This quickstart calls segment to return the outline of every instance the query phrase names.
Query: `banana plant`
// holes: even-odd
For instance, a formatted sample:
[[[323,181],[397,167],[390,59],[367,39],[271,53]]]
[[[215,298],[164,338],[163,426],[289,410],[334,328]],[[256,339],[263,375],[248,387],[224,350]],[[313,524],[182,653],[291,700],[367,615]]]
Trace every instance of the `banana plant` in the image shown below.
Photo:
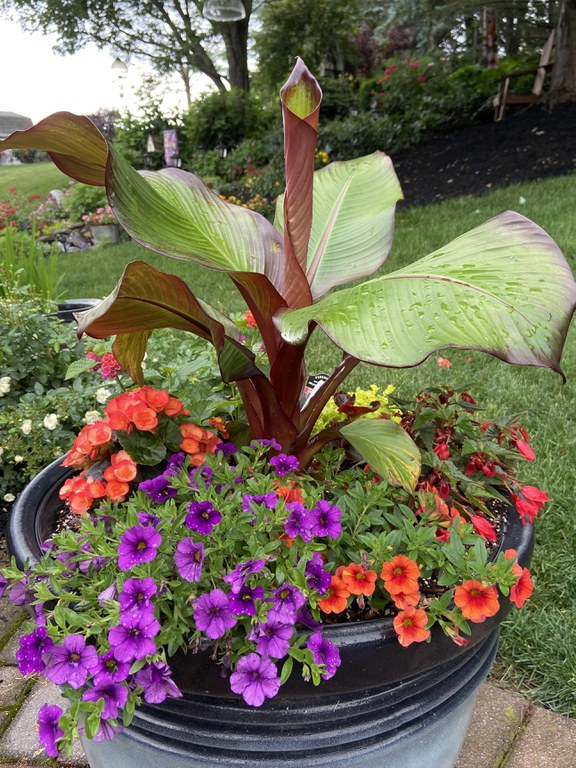
[[[98,306],[78,316],[78,332],[97,338],[115,336],[114,355],[137,382],[142,380],[141,364],[151,331],[169,326],[201,335],[215,347],[223,380],[235,382],[242,398],[252,438],[274,438],[285,451],[297,455],[303,469],[328,442],[344,437],[382,476],[413,489],[419,476],[419,453],[405,431],[392,420],[354,420],[345,426],[331,426],[314,435],[315,420],[358,362],[390,367],[414,367],[440,348],[451,347],[484,351],[509,363],[548,367],[562,374],[559,361],[576,301],[576,284],[567,263],[555,242],[539,226],[516,212],[505,211],[406,268],[367,280],[386,260],[393,240],[395,205],[403,196],[390,159],[381,151],[360,159],[335,163],[313,172],[322,90],[300,58],[280,93],[284,124],[285,192],[279,197],[274,225],[256,212],[223,201],[193,174],[174,167],[155,172],[134,170],[87,118],[64,112],[55,113],[26,131],[18,131],[0,143],[0,149],[33,148],[46,150],[56,165],[69,176],[87,184],[104,186],[115,217],[133,239],[154,251],[228,274],[256,320],[267,355],[268,368],[259,367],[252,352],[240,342],[232,321],[193,293],[184,281],[137,260],[127,266],[114,291]],[[301,404],[306,375],[304,357],[308,341],[317,328],[342,350],[341,361],[308,400]]]

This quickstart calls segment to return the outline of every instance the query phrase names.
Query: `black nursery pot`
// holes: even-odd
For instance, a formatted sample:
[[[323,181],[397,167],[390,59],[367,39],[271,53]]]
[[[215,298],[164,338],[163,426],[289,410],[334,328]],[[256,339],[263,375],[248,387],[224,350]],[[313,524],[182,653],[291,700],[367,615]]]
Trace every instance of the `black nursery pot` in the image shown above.
[[[509,601],[502,596],[500,613],[481,624],[475,625],[467,647],[456,646],[438,627],[433,627],[431,643],[417,643],[402,649],[389,619],[328,626],[323,634],[339,646],[342,664],[334,677],[316,687],[303,681],[296,671],[275,698],[255,710],[234,695],[208,652],[176,656],[171,662],[175,679],[184,694],[181,699],[169,699],[162,705],[141,705],[130,727],[108,742],[82,741],[91,768],[280,768],[453,768],[467,729],[478,690],[491,668],[498,644],[499,625],[509,609]],[[8,526],[8,547],[20,565],[40,555],[40,543],[50,532],[59,503],[58,489],[71,471],[56,461],[36,477],[14,504]],[[511,507],[499,549],[516,548],[521,564],[528,565],[533,545],[533,527],[523,526],[515,509]]]
[[[79,298],[66,300],[58,304],[58,310],[50,315],[66,323],[71,323],[75,321],[74,313],[81,312],[91,309],[101,303],[101,299],[87,298]]]

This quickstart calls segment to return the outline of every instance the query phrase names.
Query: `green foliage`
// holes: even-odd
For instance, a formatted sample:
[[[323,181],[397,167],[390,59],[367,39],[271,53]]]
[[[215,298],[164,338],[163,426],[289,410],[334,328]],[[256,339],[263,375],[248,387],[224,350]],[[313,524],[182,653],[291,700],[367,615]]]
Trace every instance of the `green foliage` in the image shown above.
[[[84,215],[97,210],[99,208],[108,206],[108,200],[105,192],[102,188],[77,182],[71,182],[69,186],[65,192],[65,196],[62,203],[63,208],[70,220],[75,221],[80,221]]]
[[[50,247],[39,242],[34,224],[31,231],[19,231],[10,226],[0,232],[0,297],[4,299],[15,298],[26,294],[54,301],[59,295],[59,287],[65,274],[58,269],[58,255],[56,246]]]
[[[194,102],[185,116],[184,133],[192,149],[212,150],[218,145],[223,145],[229,150],[239,145],[244,139],[257,137],[267,130],[276,118],[276,110],[272,111],[264,100],[253,94],[236,89],[221,93],[213,93],[205,96]]]

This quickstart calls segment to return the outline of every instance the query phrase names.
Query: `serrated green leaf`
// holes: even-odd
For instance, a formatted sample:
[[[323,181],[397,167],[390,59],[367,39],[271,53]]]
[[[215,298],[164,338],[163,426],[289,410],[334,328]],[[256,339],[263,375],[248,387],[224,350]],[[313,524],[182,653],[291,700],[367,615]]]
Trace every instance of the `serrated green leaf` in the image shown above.
[[[83,359],[79,359],[71,363],[68,367],[65,376],[65,380],[74,379],[80,375],[94,368],[95,362],[94,360]]]

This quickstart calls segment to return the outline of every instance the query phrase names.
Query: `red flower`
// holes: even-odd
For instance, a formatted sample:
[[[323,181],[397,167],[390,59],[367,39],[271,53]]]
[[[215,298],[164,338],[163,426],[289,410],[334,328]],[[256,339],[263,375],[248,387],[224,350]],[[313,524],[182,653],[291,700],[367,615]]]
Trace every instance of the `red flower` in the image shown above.
[[[539,510],[545,505],[544,504],[550,501],[547,495],[547,491],[543,491],[533,486],[522,486],[520,489],[522,496],[530,502],[536,505]]]
[[[512,495],[512,499],[517,508],[519,514],[524,525],[527,523],[533,523],[535,517],[538,513],[539,507],[535,504],[513,493]]]
[[[446,368],[450,368],[452,365],[451,361],[442,357],[438,357],[437,359],[437,363],[439,367]]]
[[[248,309],[245,313],[245,319],[247,327],[255,327],[258,325],[257,324],[252,312]]]
[[[393,622],[394,628],[398,635],[398,639],[401,645],[405,647],[409,646],[413,642],[421,642],[427,640],[430,635],[430,630],[425,628],[428,621],[428,617],[423,609],[417,609],[410,607],[398,613]]]
[[[517,561],[513,566],[512,571],[517,577],[516,583],[511,587],[510,594],[510,600],[520,609],[526,600],[531,596],[534,587],[529,569],[522,567]],[[509,549],[505,551],[505,559],[510,559],[517,558],[517,552],[513,549]]]
[[[481,623],[488,617],[495,615],[499,609],[498,593],[494,586],[485,586],[481,582],[474,580],[468,580],[454,590],[454,602],[462,611],[464,617],[475,623]]]
[[[516,439],[515,444],[518,450],[524,457],[528,461],[533,461],[535,458],[535,454],[533,450],[525,441],[521,439]]]
[[[381,577],[384,581],[386,590],[392,595],[400,593],[413,593],[419,590],[418,580],[420,573],[417,563],[404,555],[397,555],[383,565],[381,573]]]
[[[480,515],[471,515],[470,520],[476,532],[491,542],[496,542],[497,538],[496,531],[493,525],[485,518]]]
[[[441,459],[445,460],[450,457],[450,451],[447,443],[444,442],[437,445],[433,450],[436,455]]]

